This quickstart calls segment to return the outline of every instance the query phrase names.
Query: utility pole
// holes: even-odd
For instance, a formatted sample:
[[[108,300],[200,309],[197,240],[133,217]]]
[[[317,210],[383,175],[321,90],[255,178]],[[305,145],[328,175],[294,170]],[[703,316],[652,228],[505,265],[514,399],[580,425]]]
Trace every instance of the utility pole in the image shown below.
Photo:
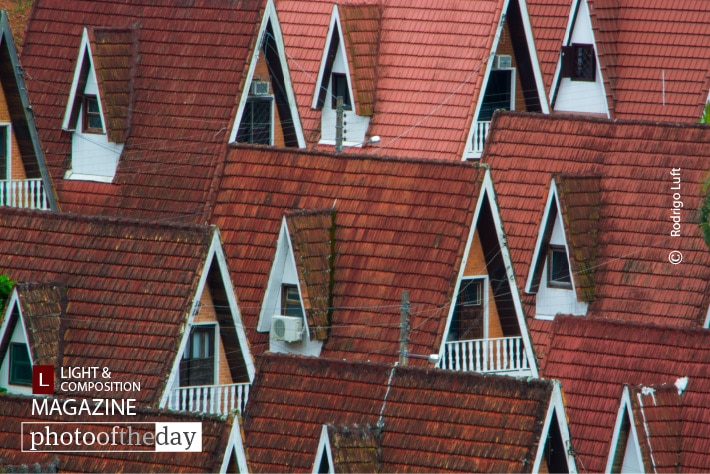
[[[343,132],[344,128],[343,119],[344,115],[343,106],[343,97],[339,95],[336,99],[336,128],[335,151],[340,153],[343,149],[343,138],[344,134]]]
[[[406,291],[402,291],[401,302],[400,325],[400,335],[399,366],[406,366],[408,357],[408,347],[409,325],[409,311],[410,309],[409,292],[405,290]]]

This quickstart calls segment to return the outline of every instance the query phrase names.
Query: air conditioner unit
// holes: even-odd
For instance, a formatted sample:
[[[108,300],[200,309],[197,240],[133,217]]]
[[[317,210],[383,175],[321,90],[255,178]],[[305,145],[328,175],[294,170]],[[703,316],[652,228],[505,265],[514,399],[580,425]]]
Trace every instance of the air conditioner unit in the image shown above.
[[[497,55],[494,57],[493,68],[496,69],[507,69],[512,67],[512,56],[508,55]]]
[[[269,93],[269,83],[264,81],[253,80],[251,84],[251,89],[250,91],[251,95],[259,96],[268,95]]]
[[[274,315],[272,318],[270,334],[272,340],[276,341],[295,342],[299,342],[302,340],[303,326],[303,322],[301,317],[278,315]]]

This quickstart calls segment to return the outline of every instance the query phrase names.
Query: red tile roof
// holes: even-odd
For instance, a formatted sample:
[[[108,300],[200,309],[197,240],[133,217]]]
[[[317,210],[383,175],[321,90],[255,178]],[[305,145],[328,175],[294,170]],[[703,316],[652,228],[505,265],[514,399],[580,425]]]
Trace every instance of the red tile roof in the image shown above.
[[[601,175],[598,232],[594,278],[594,301],[590,302],[588,314],[631,321],[683,326],[697,326],[703,323],[707,310],[706,296],[710,279],[710,254],[696,222],[702,196],[701,187],[708,169],[707,157],[710,153],[710,128],[694,125],[674,125],[514,113],[496,115],[482,160],[490,166],[518,285],[523,292],[551,179],[557,173],[580,176],[595,174]],[[679,192],[683,206],[681,213],[681,237],[672,237],[673,192]],[[682,251],[683,262],[677,266],[669,262],[669,251]],[[673,190],[672,168],[680,168],[681,190]],[[534,299],[525,298],[528,316],[534,315]],[[593,241],[585,238],[580,247],[588,249]]]
[[[29,340],[29,346],[32,352],[32,361],[38,365],[56,365],[58,360],[61,327],[62,303],[66,303],[66,290],[58,287],[47,285],[35,285],[19,283],[16,287],[22,314],[27,329],[26,333]]]
[[[411,304],[411,353],[426,354],[438,350],[484,174],[482,170],[470,163],[446,163],[429,160],[401,160],[352,156],[344,157],[312,152],[244,146],[237,146],[230,150],[211,222],[220,228],[248,335],[255,353],[265,350],[268,335],[255,332],[284,211],[303,209],[334,209],[336,213],[332,327],[322,353],[326,357],[394,361],[398,350],[401,292],[409,289]]]
[[[312,335],[312,339],[325,340],[328,336],[332,303],[332,285],[335,280],[333,269],[333,260],[335,256],[335,209],[309,211],[294,211],[287,213],[286,220],[295,261],[303,305]]]
[[[141,391],[132,393],[140,404],[157,404],[173,365],[211,242],[213,230],[207,227],[147,224],[135,221],[80,217],[75,215],[0,208],[0,234],[4,242],[4,251],[0,253],[0,268],[16,281],[53,284],[66,289],[66,306],[63,311],[59,337],[60,343],[59,362],[64,366],[102,366],[110,369],[116,381],[141,382]],[[24,304],[38,304],[36,310],[43,315],[46,310],[56,319],[58,290],[45,289],[46,294],[26,294],[21,286],[22,295],[31,296]],[[46,328],[34,318],[29,318],[33,332],[29,342],[42,342]],[[38,357],[51,357],[38,347],[32,347]],[[35,298],[48,298],[46,303],[34,302]]]
[[[106,116],[106,125],[109,141],[116,143],[125,143],[128,134],[130,113],[133,109],[133,76],[137,60],[137,30],[133,28],[96,28],[92,27],[87,29],[99,89],[102,93],[101,97],[102,107]]]
[[[365,5],[380,5],[381,11],[378,57],[374,104],[375,109],[367,135],[381,137],[381,143],[370,148],[367,153],[454,160],[461,160],[482,85],[485,70],[503,5],[501,0],[456,0],[432,9],[430,3],[407,0],[393,0],[380,4],[367,0]],[[320,135],[320,112],[310,109],[326,38],[333,2],[329,0],[307,1],[277,0],[277,6],[300,112],[307,141],[316,142]],[[338,5],[363,4],[360,0],[344,2]]]
[[[599,62],[604,79],[611,118],[628,119],[698,122],[708,97],[710,86],[710,11],[702,0],[681,0],[670,2],[651,2],[639,0],[626,0],[619,2],[611,2],[607,0],[589,0],[590,13],[597,47]]]
[[[358,115],[371,116],[374,108],[374,102],[376,71],[380,22],[379,9],[377,5],[342,5],[339,10],[349,69],[352,73],[355,102],[355,111]]]
[[[638,437],[644,464],[647,468],[647,472],[678,472],[681,460],[682,445],[683,405],[682,395],[674,385],[662,385],[658,386],[635,386],[629,388],[635,426]]]
[[[710,372],[706,369],[710,363],[710,331],[698,329],[683,329],[582,317],[558,316],[554,323],[554,331],[543,376],[561,381],[564,388],[567,412],[570,423],[570,433],[579,466],[591,472],[599,472],[605,468],[623,384],[648,386],[666,384],[672,387],[678,378],[689,376],[687,388],[683,395],[680,463],[679,472],[706,470],[710,464],[710,427],[706,415],[710,407]],[[654,443],[661,451],[668,440],[662,441],[654,436]],[[672,419],[665,419],[666,429],[671,429]],[[659,438],[667,431],[660,431]]]
[[[236,3],[195,0],[176,8],[174,4],[148,0],[102,1],[100,10],[92,0],[36,1],[27,31],[22,61],[40,135],[46,150],[47,162],[56,184],[60,201],[65,211],[151,218],[180,218],[192,222],[205,222],[212,181],[222,160],[234,117],[265,4],[265,0],[250,0]],[[61,130],[84,26],[117,29],[135,28],[137,61],[130,86],[133,96],[129,113],[131,129],[112,185],[61,179],[70,164],[71,134]],[[125,41],[110,61],[102,48],[97,52],[111,64],[111,74],[118,74],[117,89],[108,94],[117,110],[127,104],[124,96],[127,46]],[[122,121],[121,114],[111,112],[109,122]]]
[[[339,425],[327,424],[327,429],[333,461],[334,471],[338,473],[378,473],[381,463],[381,448],[378,441],[377,429],[369,426],[351,425]]]
[[[374,429],[381,426],[382,472],[524,472],[532,469],[552,391],[552,382],[428,369],[267,354],[262,357],[249,400],[243,426],[251,469],[255,472],[301,472],[312,469],[322,428],[325,423],[368,425]]]
[[[559,59],[560,51],[569,19],[571,5],[573,0],[526,0],[528,10],[540,67],[545,85],[545,90],[549,93]]]
[[[222,464],[235,417],[221,417],[151,410],[139,408],[134,416],[104,415],[98,420],[85,414],[71,416],[63,415],[47,415],[32,413],[32,398],[2,394],[0,398],[0,417],[4,420],[0,424],[0,466],[24,465],[32,467],[35,463],[48,464],[58,459],[57,472],[218,472]],[[110,452],[111,445],[105,447],[108,452],[39,452],[21,451],[21,422],[73,422],[84,432],[98,433],[100,428],[106,430],[106,425],[91,424],[92,421],[125,423],[186,422],[202,422],[202,451],[185,453],[173,452],[160,453],[156,452]],[[24,426],[25,439],[25,450],[31,444],[31,438],[27,433],[29,425]],[[137,431],[142,427],[133,425]],[[69,428],[75,425],[61,425]]]

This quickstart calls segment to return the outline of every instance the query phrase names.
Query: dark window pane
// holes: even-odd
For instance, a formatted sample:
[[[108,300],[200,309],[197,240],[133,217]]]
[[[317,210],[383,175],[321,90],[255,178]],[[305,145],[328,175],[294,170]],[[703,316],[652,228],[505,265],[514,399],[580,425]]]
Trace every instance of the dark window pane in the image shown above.
[[[492,70],[489,78],[479,116],[477,121],[490,121],[495,110],[507,110],[511,110],[511,82],[513,70]]]
[[[209,385],[214,384],[214,342],[215,326],[198,326],[193,328],[186,348],[182,359],[180,363],[180,386]]]
[[[282,310],[284,315],[302,317],[304,316],[297,287],[294,285],[283,285],[282,290]]]
[[[31,385],[32,381],[32,366],[26,344],[11,343],[10,348],[10,383],[26,385]]]
[[[555,283],[566,286],[571,284],[571,280],[569,264],[565,249],[552,249],[550,253],[550,262],[549,260],[550,271],[549,278],[551,283]]]
[[[336,99],[339,96],[343,98],[343,108],[347,110],[352,110],[352,104],[347,83],[347,78],[345,74],[333,73],[331,77],[332,77],[332,107],[334,110],[337,106]]]
[[[592,45],[581,45],[579,46],[575,46],[575,78],[580,79],[591,80],[595,80],[595,69],[594,51]]]
[[[9,126],[0,126],[0,180],[8,179],[12,178],[8,175],[9,167],[8,165],[10,157],[8,155],[8,149],[7,145],[9,130]]]
[[[237,138],[237,142],[241,142],[271,145],[272,100],[270,99],[248,100],[246,104],[238,131]]]
[[[83,131],[91,133],[103,133],[103,129],[101,116],[97,96],[87,96],[84,98],[83,111]]]

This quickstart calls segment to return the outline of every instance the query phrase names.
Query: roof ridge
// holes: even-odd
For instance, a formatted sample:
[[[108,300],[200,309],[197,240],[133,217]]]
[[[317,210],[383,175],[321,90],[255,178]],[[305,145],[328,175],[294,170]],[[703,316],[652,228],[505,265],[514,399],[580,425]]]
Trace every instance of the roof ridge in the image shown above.
[[[700,335],[708,334],[708,330],[702,327],[688,326],[685,327],[681,326],[667,325],[648,322],[629,321],[613,318],[604,318],[596,316],[586,316],[582,317],[568,314],[557,314],[555,318],[555,322],[552,335],[560,334],[558,328],[562,325],[572,324],[573,320],[575,325],[585,324],[588,325],[605,325],[643,328],[656,331],[680,331]]]

